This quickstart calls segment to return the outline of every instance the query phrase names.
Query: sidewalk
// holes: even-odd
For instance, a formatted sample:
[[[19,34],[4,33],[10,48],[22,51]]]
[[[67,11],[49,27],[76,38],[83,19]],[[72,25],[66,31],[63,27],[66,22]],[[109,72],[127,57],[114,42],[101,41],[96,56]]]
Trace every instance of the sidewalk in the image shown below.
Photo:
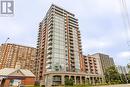
[[[92,86],[95,87],[130,87],[130,84],[120,84],[118,85],[112,85],[100,86]]]

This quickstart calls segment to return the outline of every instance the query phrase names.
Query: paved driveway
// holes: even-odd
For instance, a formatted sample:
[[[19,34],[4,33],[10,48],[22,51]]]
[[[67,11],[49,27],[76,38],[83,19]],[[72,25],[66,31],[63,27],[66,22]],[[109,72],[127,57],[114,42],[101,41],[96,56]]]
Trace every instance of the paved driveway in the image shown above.
[[[119,85],[115,85],[103,86],[93,86],[96,87],[130,87],[130,84],[121,84]]]

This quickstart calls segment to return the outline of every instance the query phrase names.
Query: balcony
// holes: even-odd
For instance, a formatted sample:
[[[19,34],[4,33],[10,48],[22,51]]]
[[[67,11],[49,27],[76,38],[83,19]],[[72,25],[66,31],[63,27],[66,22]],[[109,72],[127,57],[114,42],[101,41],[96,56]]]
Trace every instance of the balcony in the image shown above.
[[[69,32],[69,36],[73,36],[73,33],[71,32]]]
[[[72,64],[70,65],[74,67],[76,65],[74,63],[70,63]]]
[[[73,35],[70,35],[69,38],[73,39]]]
[[[51,55],[50,57],[47,57],[47,59],[52,59]]]
[[[45,37],[43,37],[42,41],[44,42],[45,41]]]
[[[75,61],[73,60],[71,60],[71,63],[75,63]]]
[[[72,38],[68,39],[72,42],[73,42],[73,39]]]
[[[83,62],[88,63],[88,61],[86,60]]]
[[[72,56],[74,56],[74,53],[69,54]]]
[[[52,34],[53,32],[54,31],[50,30],[48,31],[48,35]]]
[[[46,66],[47,69],[51,69],[52,68],[50,64]]]
[[[46,46],[44,45],[43,43],[42,47]]]
[[[53,23],[53,17],[51,17],[49,21],[49,23]]]
[[[42,66],[43,66],[43,63],[39,64]]]
[[[43,68],[43,66],[40,66],[40,70],[44,69]]]
[[[87,71],[88,71],[88,68],[84,69]]]
[[[52,63],[51,60],[47,60],[46,62],[47,64],[51,64]]]
[[[85,63],[85,66],[88,67],[88,63]]]
[[[74,59],[74,57],[72,56],[69,58]]]
[[[65,16],[63,14],[59,12],[54,12],[57,14],[61,16]]]
[[[77,22],[77,19],[73,18],[75,17],[69,16],[69,20],[74,21],[72,22]]]
[[[52,27],[53,25],[51,22],[48,26],[48,27]]]
[[[47,52],[48,55],[53,53],[52,52],[51,50]]]
[[[69,25],[70,24],[74,26],[78,26],[77,25],[75,22],[69,21]]]
[[[96,64],[96,60],[92,60],[95,62]]]
[[[52,45],[51,45],[47,47],[47,50],[52,50]]]
[[[70,52],[74,52],[74,49],[72,48],[70,48]]]
[[[76,28],[77,28],[77,25],[76,25],[69,23],[69,26]]]
[[[51,57],[53,56],[49,54],[48,56],[47,54],[47,58]]]
[[[43,62],[43,59],[41,59],[41,62]]]
[[[74,46],[71,44],[69,44],[71,49],[74,49]]]
[[[52,38],[48,38],[49,44],[52,40]]]
[[[96,64],[94,67],[97,68]]]
[[[52,42],[50,42],[49,41],[48,46],[52,46]]]
[[[48,37],[52,37],[53,30],[52,32],[51,30],[48,34]]]
[[[70,45],[73,46],[73,44],[74,43],[70,42]]]

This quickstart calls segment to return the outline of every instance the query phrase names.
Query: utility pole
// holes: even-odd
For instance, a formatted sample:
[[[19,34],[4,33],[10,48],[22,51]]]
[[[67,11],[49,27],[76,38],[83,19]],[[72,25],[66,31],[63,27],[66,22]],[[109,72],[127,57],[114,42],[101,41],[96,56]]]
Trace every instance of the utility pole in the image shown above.
[[[7,42],[10,38],[8,37],[5,41],[5,45]]]
[[[129,48],[130,45],[130,19],[128,9],[126,0],[120,0],[121,6],[121,8],[123,20],[124,25],[127,31],[127,44]]]

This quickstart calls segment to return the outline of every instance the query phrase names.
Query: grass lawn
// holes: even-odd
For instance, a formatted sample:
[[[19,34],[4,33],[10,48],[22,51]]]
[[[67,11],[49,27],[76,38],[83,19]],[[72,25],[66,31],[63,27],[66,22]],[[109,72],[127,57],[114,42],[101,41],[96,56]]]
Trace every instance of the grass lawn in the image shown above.
[[[61,87],[91,87],[91,86],[61,86]],[[40,86],[26,86],[26,87],[40,87]],[[60,87],[60,86],[56,86],[56,87]],[[55,87],[55,86],[54,87]]]
[[[67,87],[92,87],[90,86],[64,86]]]
[[[39,86],[24,86],[27,87],[41,87]]]

